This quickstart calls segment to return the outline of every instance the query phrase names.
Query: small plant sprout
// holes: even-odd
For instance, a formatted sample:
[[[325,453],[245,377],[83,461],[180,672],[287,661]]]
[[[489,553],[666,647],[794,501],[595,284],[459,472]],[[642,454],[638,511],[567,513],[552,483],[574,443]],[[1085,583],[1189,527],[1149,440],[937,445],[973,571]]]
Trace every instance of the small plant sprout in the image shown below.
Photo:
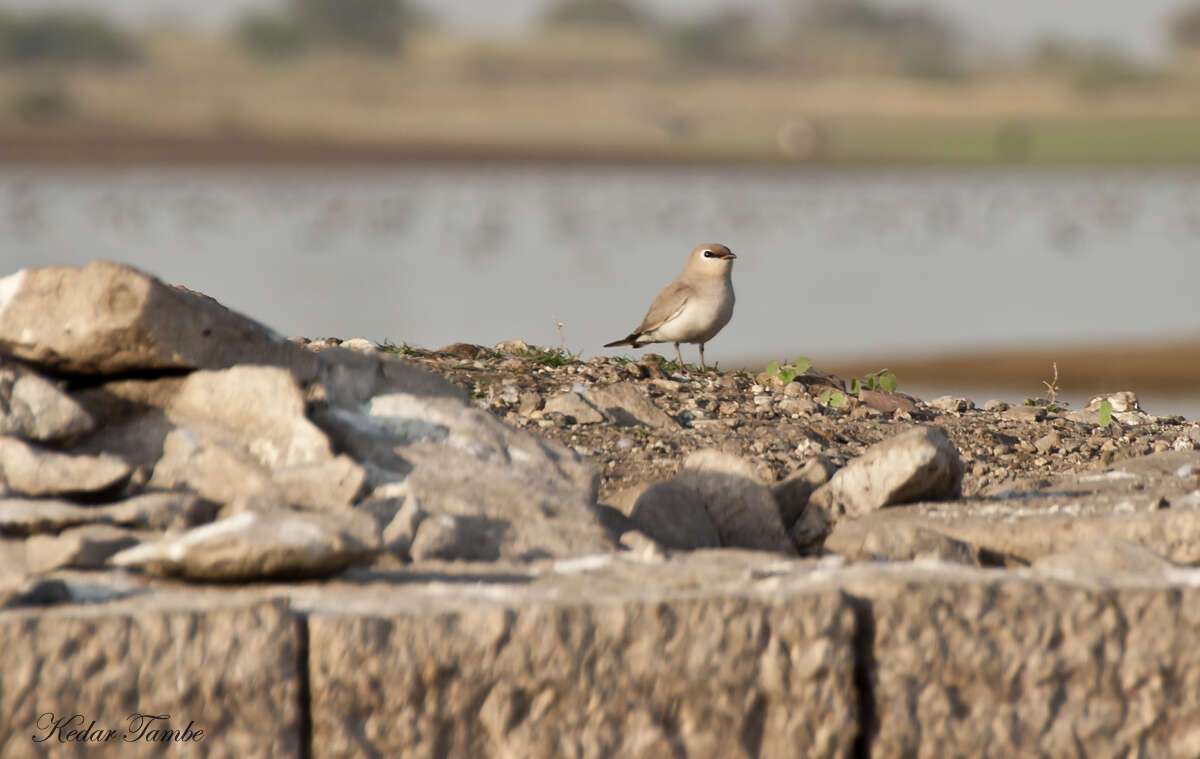
[[[805,373],[812,365],[809,359],[803,357],[799,357],[794,360],[792,364],[782,366],[776,361],[771,361],[766,367],[765,372],[770,376],[778,378],[785,385],[791,382],[797,376]]]
[[[894,392],[898,385],[898,380],[895,374],[885,368],[867,375],[862,379],[855,378],[851,380],[850,393],[857,396],[863,389],[872,391],[881,390],[888,392]]]
[[[1098,415],[1098,424],[1102,427],[1106,428],[1110,426],[1113,420],[1112,414],[1113,410],[1112,404],[1109,399],[1104,399],[1100,405]]]
[[[830,389],[826,389],[821,395],[818,400],[822,405],[826,405],[832,408],[841,408],[844,404],[846,396],[843,392]]]
[[[1056,362],[1052,362],[1053,374],[1052,380],[1043,382],[1047,390],[1049,405],[1053,406],[1057,405],[1057,397],[1060,390],[1058,383],[1059,379],[1059,375]]]

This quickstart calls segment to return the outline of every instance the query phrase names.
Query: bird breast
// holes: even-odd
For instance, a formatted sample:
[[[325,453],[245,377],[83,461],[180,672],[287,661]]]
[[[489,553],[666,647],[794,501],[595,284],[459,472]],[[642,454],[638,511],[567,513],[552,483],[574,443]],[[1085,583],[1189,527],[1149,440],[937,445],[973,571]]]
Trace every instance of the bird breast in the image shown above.
[[[681,313],[654,331],[653,338],[660,341],[700,343],[707,342],[728,323],[732,315],[734,303],[734,295],[731,283],[723,282],[717,287],[690,297]]]

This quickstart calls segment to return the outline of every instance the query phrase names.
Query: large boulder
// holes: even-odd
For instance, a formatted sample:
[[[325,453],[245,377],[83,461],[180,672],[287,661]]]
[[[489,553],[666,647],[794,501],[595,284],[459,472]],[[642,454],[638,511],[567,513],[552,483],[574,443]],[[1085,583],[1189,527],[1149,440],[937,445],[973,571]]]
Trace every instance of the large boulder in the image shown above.
[[[84,267],[53,266],[22,270],[0,280],[0,352],[60,373],[99,375],[123,374],[133,372],[228,367],[243,363],[273,364],[286,367],[307,378],[316,372],[316,358],[305,349],[286,340],[264,326],[226,308],[212,298],[185,288],[169,286],[152,276],[122,264],[97,260]]]

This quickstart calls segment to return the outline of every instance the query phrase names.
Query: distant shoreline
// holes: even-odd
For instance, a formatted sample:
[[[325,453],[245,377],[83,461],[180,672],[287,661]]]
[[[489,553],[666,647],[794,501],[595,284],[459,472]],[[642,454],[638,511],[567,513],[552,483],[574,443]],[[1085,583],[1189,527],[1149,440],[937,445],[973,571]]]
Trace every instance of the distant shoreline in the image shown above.
[[[789,170],[833,168],[945,168],[1112,169],[1142,167],[1193,170],[1200,165],[1200,154],[1167,159],[1114,156],[1089,158],[1045,157],[1029,162],[1010,162],[973,157],[941,158],[901,154],[892,157],[835,155],[793,161],[775,153],[683,145],[669,146],[648,145],[608,146],[563,143],[549,144],[415,140],[378,141],[311,137],[284,137],[233,132],[225,135],[150,133],[53,127],[0,129],[0,165],[105,166],[161,165],[166,166],[460,165],[487,166],[561,165],[666,168],[738,167]]]
[[[1089,394],[1127,390],[1146,394],[1200,396],[1200,338],[1162,341],[1119,342],[1110,346],[1005,348],[986,350],[946,352],[924,356],[894,356],[871,360],[835,360],[817,363],[818,368],[846,377],[862,376],[885,367],[898,375],[901,385],[935,385],[968,388],[1010,389],[1028,396],[1046,395],[1043,381],[1051,381],[1057,363],[1060,387],[1072,393]]]

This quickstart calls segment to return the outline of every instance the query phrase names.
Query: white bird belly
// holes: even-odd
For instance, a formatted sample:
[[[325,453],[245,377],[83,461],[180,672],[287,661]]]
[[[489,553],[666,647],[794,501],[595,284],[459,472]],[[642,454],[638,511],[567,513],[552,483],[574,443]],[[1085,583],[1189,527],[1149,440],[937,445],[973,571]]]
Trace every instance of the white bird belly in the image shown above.
[[[734,299],[731,287],[717,297],[689,299],[680,313],[657,328],[643,336],[657,342],[672,342],[703,343],[708,341],[728,323],[732,315]]]

